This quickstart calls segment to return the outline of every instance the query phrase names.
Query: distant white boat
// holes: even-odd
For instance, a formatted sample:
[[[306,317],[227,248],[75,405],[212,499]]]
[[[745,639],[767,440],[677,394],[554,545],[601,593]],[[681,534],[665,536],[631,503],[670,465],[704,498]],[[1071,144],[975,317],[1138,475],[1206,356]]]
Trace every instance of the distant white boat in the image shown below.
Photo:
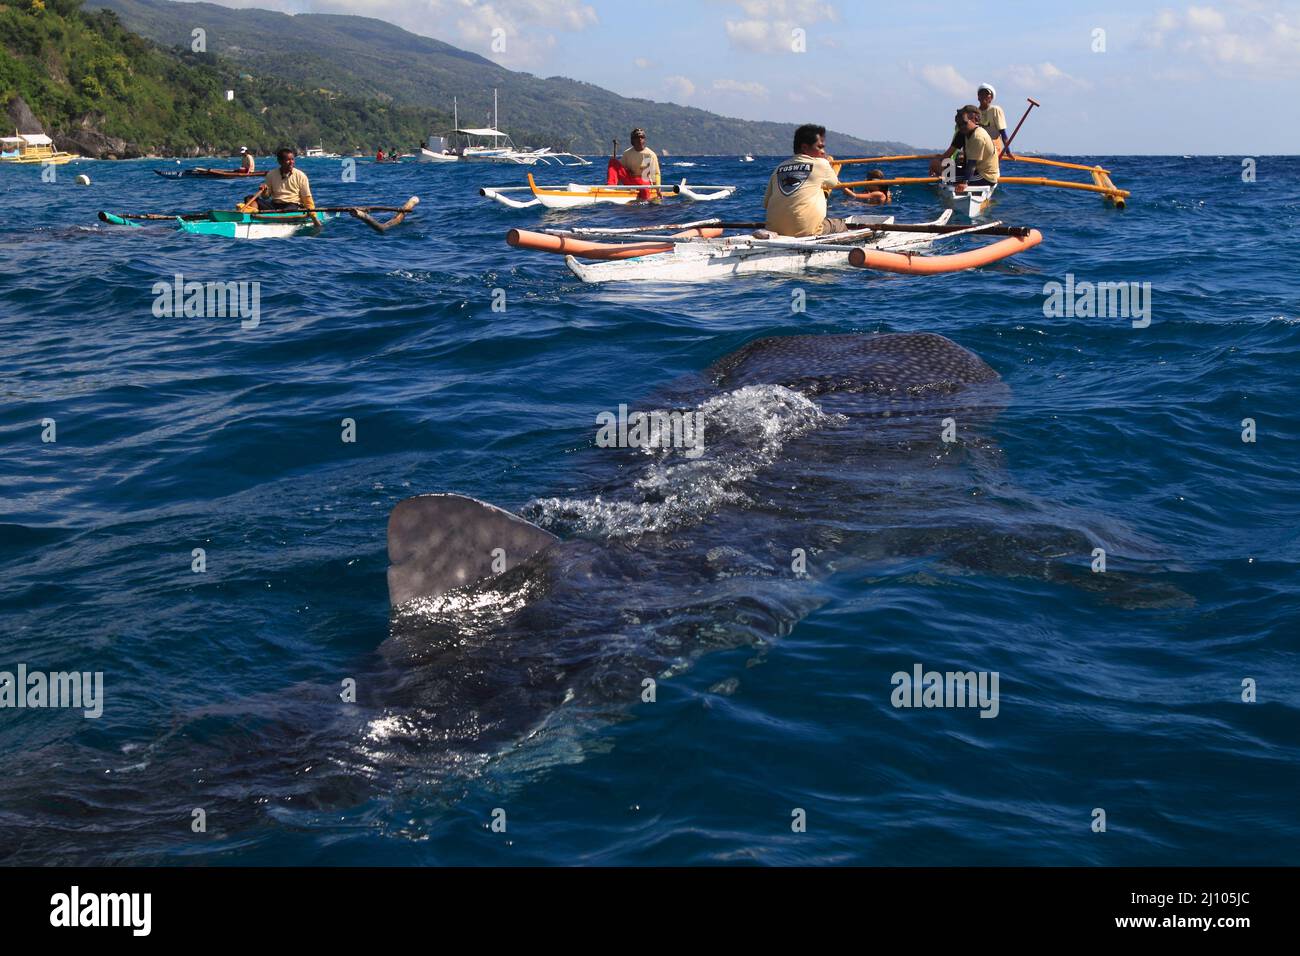
[[[430,137],[440,145],[433,148],[421,148],[419,158],[420,162],[484,162],[527,165],[535,164],[569,166],[590,165],[590,161],[571,153],[553,151],[547,147],[533,149],[516,147],[509,135],[500,130],[496,89],[494,89],[494,114],[492,127],[462,128],[458,126],[458,105],[454,99],[454,120],[456,127],[452,132],[462,140],[455,148],[448,146],[444,137]]]
[[[754,162],[754,158],[752,154],[747,153],[739,160],[742,162]]]
[[[455,151],[448,146],[447,138],[441,136],[430,136],[427,141],[427,145],[420,145],[418,155],[418,161],[424,163],[435,163],[456,162],[461,158]]]
[[[670,164],[677,167],[694,167],[699,164],[694,162],[683,161]]]

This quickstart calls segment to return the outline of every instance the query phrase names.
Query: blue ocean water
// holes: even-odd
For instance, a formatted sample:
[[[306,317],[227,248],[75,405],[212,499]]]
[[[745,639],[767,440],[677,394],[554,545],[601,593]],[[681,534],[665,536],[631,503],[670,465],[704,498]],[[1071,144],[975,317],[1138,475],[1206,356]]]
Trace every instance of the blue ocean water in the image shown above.
[[[154,177],[156,162],[78,163],[43,183],[39,169],[0,169],[0,669],[102,671],[103,717],[68,710],[0,709],[0,859],[13,863],[378,864],[1295,864],[1300,848],[1300,627],[1300,422],[1297,417],[1300,181],[1294,158],[1259,157],[1257,182],[1243,183],[1241,158],[1095,157],[1133,197],[1122,213],[1083,193],[1006,186],[990,213],[1044,231],[1043,245],[996,268],[930,278],[838,273],[696,285],[581,285],[557,257],[507,248],[507,228],[576,221],[631,225],[714,216],[756,220],[770,162],[699,156],[665,172],[742,188],[720,204],[542,214],[490,204],[476,188],[523,182],[520,169],[360,164],[356,183],[342,182],[337,161],[303,160],[320,203],[398,202],[418,193],[419,216],[383,237],[342,218],[317,237],[246,242],[100,225],[95,213],[227,208],[247,185]],[[741,345],[767,334],[938,331],[983,357],[1010,386],[1010,404],[969,444],[893,456],[828,425],[830,412],[745,396],[724,408],[761,438],[715,466],[610,459],[592,447],[599,412],[645,406]],[[539,610],[479,608],[423,637],[395,630],[386,601],[385,520],[399,499],[430,491],[459,491],[523,514],[586,548]],[[891,676],[922,669],[999,673],[999,712],[893,707]],[[154,283],[184,279],[260,282],[260,323],[154,315]],[[1149,326],[1121,317],[1045,317],[1045,285],[1079,280],[1151,283]],[[925,187],[906,187],[891,210],[902,222],[931,219],[941,207]],[[782,565],[796,547],[807,553],[807,576]],[[638,696],[643,673],[659,677],[653,704]],[[598,179],[601,166],[538,179]],[[1089,571],[1096,545],[1109,555],[1105,574]],[[358,681],[358,703],[338,699],[347,679]]]

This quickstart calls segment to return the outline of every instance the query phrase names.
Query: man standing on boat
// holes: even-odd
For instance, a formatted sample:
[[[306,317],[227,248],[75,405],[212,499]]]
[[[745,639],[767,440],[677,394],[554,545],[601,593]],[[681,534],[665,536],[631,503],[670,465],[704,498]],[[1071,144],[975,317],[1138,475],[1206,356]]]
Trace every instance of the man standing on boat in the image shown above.
[[[257,211],[290,211],[311,210],[315,208],[308,178],[302,170],[295,168],[296,151],[289,147],[281,147],[276,154],[279,167],[269,171],[257,192],[245,199],[245,206],[255,201]]]
[[[980,118],[979,124],[987,133],[999,150],[1004,151],[1007,159],[1015,159],[1009,150],[1009,139],[1006,130],[1006,121],[1002,108],[992,104],[996,94],[992,84],[980,84],[977,90]]]
[[[782,236],[804,237],[845,232],[848,228],[844,220],[827,218],[827,191],[840,183],[825,153],[825,127],[806,123],[794,133],[794,156],[778,165],[769,180],[763,203],[767,212],[765,228]]]
[[[966,105],[959,112],[959,127],[965,137],[963,148],[964,160],[958,171],[958,180],[954,188],[957,193],[965,192],[967,186],[996,185],[1000,177],[998,150],[986,129],[980,125],[981,111],[977,105]]]
[[[245,174],[252,174],[255,170],[255,166],[254,157],[247,147],[241,146],[239,150],[241,158],[241,167],[240,171]]]

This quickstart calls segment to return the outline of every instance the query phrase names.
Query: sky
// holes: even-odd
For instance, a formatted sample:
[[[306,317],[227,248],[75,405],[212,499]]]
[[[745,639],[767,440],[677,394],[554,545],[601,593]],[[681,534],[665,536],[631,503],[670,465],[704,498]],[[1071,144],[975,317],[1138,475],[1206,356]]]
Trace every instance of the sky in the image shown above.
[[[1097,0],[1084,5],[1003,0],[995,3],[873,3],[824,0],[657,0],[652,4],[595,0],[215,0],[225,6],[372,16],[485,56],[510,69],[584,80],[625,95],[677,103],[752,120],[815,122],[856,136],[936,147],[948,142],[954,108],[974,100],[977,84],[992,83],[1012,128],[1032,97],[1039,102],[1016,142],[1022,149],[1075,154],[1300,154],[1300,0],[1216,0],[1200,4]]]

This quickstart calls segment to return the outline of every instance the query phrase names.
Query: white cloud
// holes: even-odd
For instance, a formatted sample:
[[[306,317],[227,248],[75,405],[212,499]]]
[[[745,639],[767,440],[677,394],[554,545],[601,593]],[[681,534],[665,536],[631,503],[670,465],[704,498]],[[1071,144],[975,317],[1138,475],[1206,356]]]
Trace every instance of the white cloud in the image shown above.
[[[1072,76],[1059,69],[1052,62],[1044,62],[1037,65],[1012,65],[999,72],[999,79],[1005,78],[1007,85],[1030,93],[1047,88],[1074,89],[1091,89],[1091,83]]]
[[[801,29],[808,34],[815,32],[809,29],[819,23],[839,21],[839,14],[835,6],[824,0],[731,0],[740,8],[743,18],[725,20],[725,29],[732,47],[752,52],[773,53],[792,53],[794,30]]]
[[[833,97],[831,93],[813,84],[804,83],[798,88],[787,91],[787,98],[790,102],[801,104],[816,101],[830,101]]]
[[[377,18],[417,34],[441,40],[491,59],[511,69],[531,69],[544,64],[548,54],[557,44],[556,32],[581,32],[599,23],[595,8],[582,0],[397,0],[215,0],[223,6],[242,8],[254,7],[292,13],[350,14]],[[491,49],[495,30],[503,31],[505,50],[498,52]]]
[[[652,68],[655,64],[654,62],[644,57],[638,57],[633,60],[635,66],[641,69],[647,69]]]
[[[713,82],[712,89],[716,91],[736,93],[754,97],[767,97],[769,92],[767,88],[760,83],[751,81],[745,82],[728,79],[720,79]]]
[[[695,84],[685,76],[674,75],[665,78],[664,86],[670,97],[682,102],[694,96],[695,90]]]
[[[1223,15],[1211,7],[1200,7],[1192,6],[1186,10],[1186,19],[1188,28],[1198,33],[1217,33],[1226,30],[1226,20]]]
[[[1252,3],[1228,2],[1220,6],[1189,6],[1182,11],[1164,9],[1144,25],[1138,45],[1191,59],[1225,72],[1246,69],[1263,74],[1279,72],[1289,74],[1300,70],[1300,14],[1293,5],[1285,9]]]
[[[927,65],[920,68],[919,73],[922,81],[936,91],[958,99],[964,97],[968,99],[974,95],[975,83],[965,78],[951,65]]]

